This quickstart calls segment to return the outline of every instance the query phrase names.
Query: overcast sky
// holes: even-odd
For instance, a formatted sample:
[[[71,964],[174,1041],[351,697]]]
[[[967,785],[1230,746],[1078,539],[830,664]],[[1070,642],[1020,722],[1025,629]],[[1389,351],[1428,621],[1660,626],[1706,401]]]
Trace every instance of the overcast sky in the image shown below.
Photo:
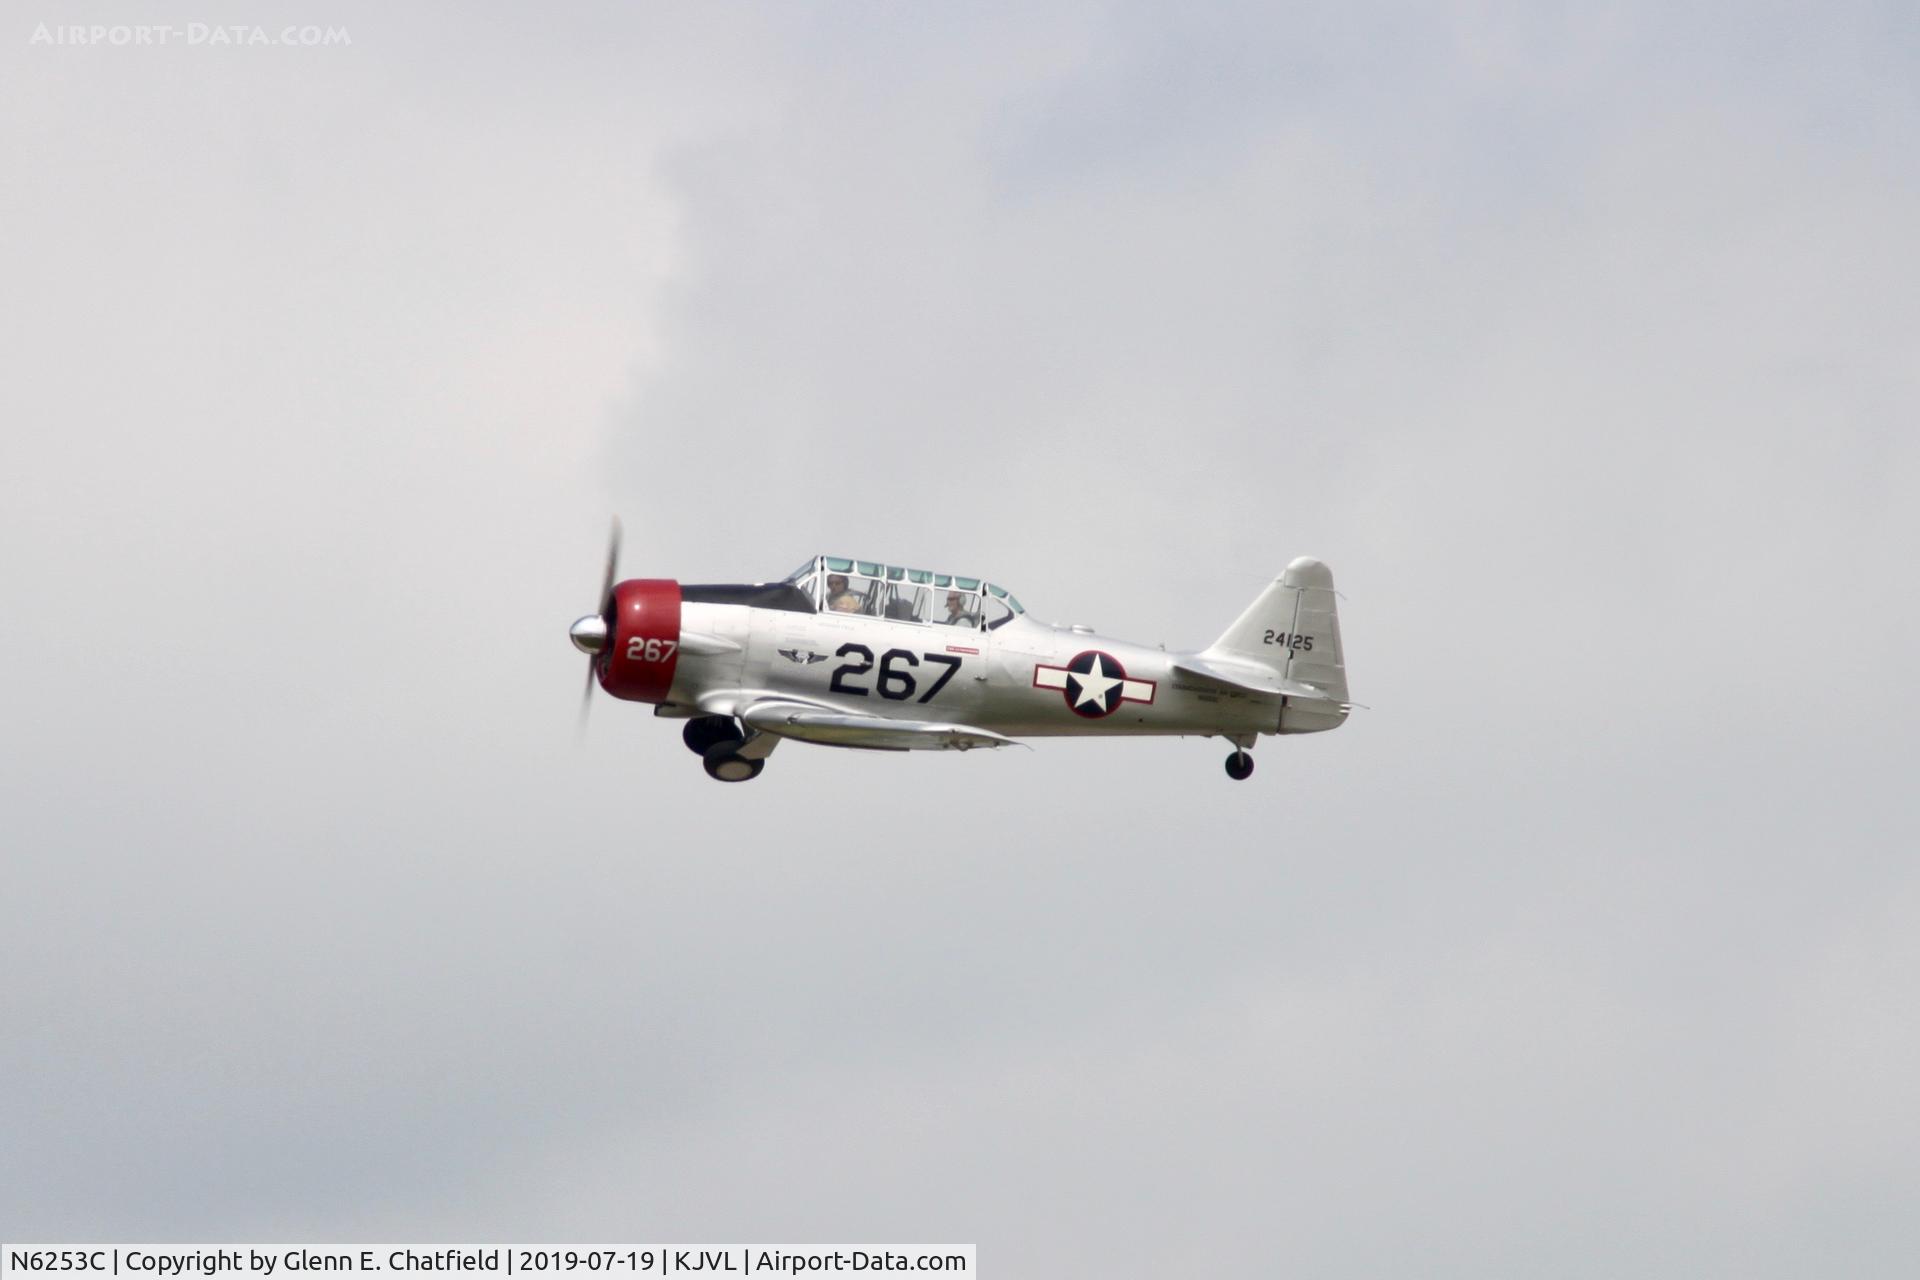
[[[973,1241],[993,1277],[1067,1275],[1906,1277],[1920,1248],[1920,874],[1914,863],[1920,364],[1920,25],[1907,5],[786,5],[311,5],[14,6],[0,36],[0,902],[0,1233],[9,1238]],[[1337,734],[1263,741],[1250,782],[1228,781],[1218,742],[1043,742],[1032,752],[891,756],[784,746],[752,785],[719,787],[647,709],[601,700],[583,746],[572,731],[583,665],[564,630],[592,608],[608,516],[627,521],[626,572],[702,581],[774,578],[821,550],[994,577],[1041,617],[1171,646],[1205,645],[1297,554],[1334,567],[1357,715]],[[44,46],[39,22],[333,24],[347,48]]]

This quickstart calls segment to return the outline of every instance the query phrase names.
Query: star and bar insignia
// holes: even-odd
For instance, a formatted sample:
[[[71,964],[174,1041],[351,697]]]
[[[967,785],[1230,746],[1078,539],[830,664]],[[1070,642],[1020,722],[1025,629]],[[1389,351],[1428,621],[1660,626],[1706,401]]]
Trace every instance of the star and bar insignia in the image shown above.
[[[1115,712],[1123,702],[1152,704],[1156,689],[1156,682],[1127,678],[1124,668],[1117,659],[1101,651],[1091,650],[1080,653],[1064,666],[1035,664],[1032,681],[1033,688],[1061,690],[1069,710],[1085,718],[1100,718]]]

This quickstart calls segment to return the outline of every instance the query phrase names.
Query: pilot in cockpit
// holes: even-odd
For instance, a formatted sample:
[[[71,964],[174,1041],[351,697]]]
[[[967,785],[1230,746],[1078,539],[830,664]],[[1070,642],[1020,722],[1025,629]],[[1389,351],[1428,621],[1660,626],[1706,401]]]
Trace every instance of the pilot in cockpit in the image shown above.
[[[861,605],[860,597],[849,589],[849,578],[843,574],[830,574],[827,580],[827,598],[828,608],[833,611],[855,613],[859,612]]]
[[[955,625],[972,627],[976,625],[976,620],[969,609],[966,596],[958,591],[949,591],[946,597],[947,616],[941,620],[944,625]]]

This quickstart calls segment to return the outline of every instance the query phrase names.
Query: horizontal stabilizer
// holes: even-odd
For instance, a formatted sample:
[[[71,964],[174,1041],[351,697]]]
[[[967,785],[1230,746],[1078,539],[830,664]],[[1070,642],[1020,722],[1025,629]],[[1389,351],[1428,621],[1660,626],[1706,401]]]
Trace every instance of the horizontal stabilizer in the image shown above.
[[[1177,672],[1210,680],[1249,692],[1294,698],[1338,703],[1344,700],[1327,690],[1302,681],[1287,678],[1274,668],[1256,663],[1243,663],[1198,655],[1181,655],[1173,659],[1172,666]]]
[[[829,710],[797,702],[766,700],[750,704],[739,716],[750,728],[779,736],[826,745],[884,750],[965,750],[1016,745],[1012,739],[989,730],[953,723],[901,720]]]

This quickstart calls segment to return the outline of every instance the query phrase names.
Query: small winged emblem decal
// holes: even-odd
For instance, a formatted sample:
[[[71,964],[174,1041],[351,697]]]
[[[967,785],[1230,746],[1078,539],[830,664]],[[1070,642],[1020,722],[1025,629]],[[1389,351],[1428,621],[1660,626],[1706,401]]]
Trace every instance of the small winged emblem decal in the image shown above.
[[[778,651],[781,656],[794,663],[809,665],[827,660],[827,655],[810,651],[803,653],[797,649],[783,649]]]

